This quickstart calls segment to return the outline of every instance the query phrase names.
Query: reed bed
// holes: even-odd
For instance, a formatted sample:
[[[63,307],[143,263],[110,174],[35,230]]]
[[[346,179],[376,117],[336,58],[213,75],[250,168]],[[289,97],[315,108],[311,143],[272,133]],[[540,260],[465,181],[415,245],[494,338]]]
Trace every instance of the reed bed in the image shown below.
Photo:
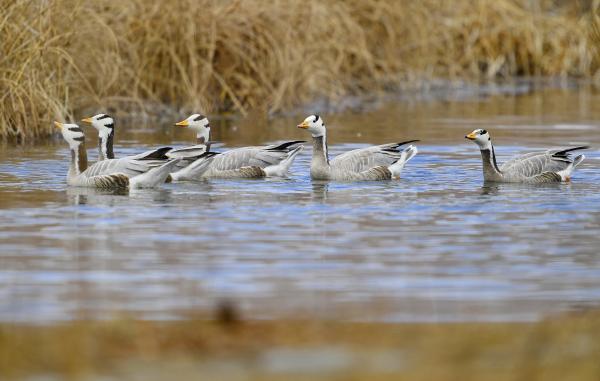
[[[323,2],[318,0],[231,1],[181,0],[154,2],[135,0],[124,2],[105,0],[90,2],[79,0],[44,1],[30,0],[0,0],[0,137],[28,141],[50,135],[52,118],[68,119],[83,108],[101,109],[118,103],[151,110],[157,106],[211,112],[229,110],[244,114],[252,110],[271,112],[285,110],[316,99],[335,101],[345,96],[420,88],[433,79],[464,79],[476,81],[519,76],[567,76],[592,78],[600,83],[600,21],[597,13],[600,1],[492,0],[425,0],[421,1],[357,0]]]

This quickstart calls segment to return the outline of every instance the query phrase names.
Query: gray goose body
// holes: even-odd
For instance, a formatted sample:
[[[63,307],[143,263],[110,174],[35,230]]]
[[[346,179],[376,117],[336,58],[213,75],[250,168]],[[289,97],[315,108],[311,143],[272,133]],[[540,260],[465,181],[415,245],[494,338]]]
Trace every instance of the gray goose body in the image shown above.
[[[171,176],[177,180],[196,180],[208,178],[258,178],[274,176],[282,177],[287,175],[288,170],[296,156],[303,148],[300,144],[305,141],[290,141],[280,144],[265,146],[245,147],[217,153],[204,171],[196,171],[191,168],[186,168]],[[198,114],[194,114],[175,125],[193,129],[197,134],[197,141],[201,143],[210,142],[210,124],[205,116]]]
[[[571,156],[571,152],[589,148],[585,146],[580,146],[568,148],[552,149],[520,155],[509,160],[502,165],[498,165],[489,133],[485,130],[479,129],[467,135],[466,138],[475,141],[480,148],[483,166],[484,181],[496,182],[538,184],[570,181],[571,174],[575,167],[584,160],[585,155]]]
[[[329,160],[325,127],[320,116],[312,115],[297,127],[309,130],[313,136],[313,153],[310,170],[311,178],[319,180],[354,181],[371,181],[397,179],[406,163],[416,155],[418,149],[412,145],[404,149],[400,149],[403,145],[417,141],[413,140],[397,143],[392,143],[352,150],[338,156],[333,159]]]
[[[294,149],[288,147],[303,143],[303,141],[291,141],[276,145],[238,148],[223,152],[217,155],[203,176],[207,178],[235,178],[264,177],[269,176],[269,167],[273,168],[278,166],[292,155],[292,159],[303,148],[299,146]]]
[[[166,161],[160,160],[132,160],[110,159],[100,161],[88,167],[87,156],[83,131],[75,124],[64,124],[55,122],[56,127],[60,129],[65,140],[69,143],[71,155],[69,170],[67,176],[67,182],[69,186],[107,189],[112,188],[130,188],[153,187],[164,182],[169,173],[180,159]]]

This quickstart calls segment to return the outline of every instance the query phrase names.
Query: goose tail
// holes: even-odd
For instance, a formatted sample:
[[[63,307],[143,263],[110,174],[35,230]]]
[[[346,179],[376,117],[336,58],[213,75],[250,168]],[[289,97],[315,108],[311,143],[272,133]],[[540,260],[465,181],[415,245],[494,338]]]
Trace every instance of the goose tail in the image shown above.
[[[562,178],[560,179],[564,182],[569,182],[571,179],[571,175],[575,168],[585,159],[585,155],[582,154],[575,157],[572,163],[569,164],[565,169],[558,172],[557,173]]]
[[[267,177],[285,177],[287,174],[294,160],[298,153],[299,153],[303,150],[303,146],[300,145],[289,152],[286,158],[276,165],[269,166],[263,169]]]
[[[406,163],[412,159],[418,152],[417,146],[410,145],[402,151],[399,159],[394,163],[388,167],[391,173],[393,179],[399,179],[402,171]]]
[[[211,152],[205,152],[204,154],[200,155],[198,159],[197,159],[187,166],[177,171],[170,174],[169,177],[172,182],[182,181],[187,180],[197,180],[201,179],[205,172],[209,169],[212,162],[217,153]]]
[[[173,169],[181,159],[173,159],[175,160],[170,160],[165,163],[157,167],[153,168],[146,172],[130,179],[130,188],[152,188],[164,183]]]
[[[579,165],[585,158],[585,155],[583,154],[576,156],[574,160],[572,165],[573,169]]]

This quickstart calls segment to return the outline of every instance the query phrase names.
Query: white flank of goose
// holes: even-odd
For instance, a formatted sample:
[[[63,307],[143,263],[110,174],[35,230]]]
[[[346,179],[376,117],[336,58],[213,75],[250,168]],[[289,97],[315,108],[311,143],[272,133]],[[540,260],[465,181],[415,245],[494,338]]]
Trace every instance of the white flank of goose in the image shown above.
[[[130,160],[143,160],[156,159],[163,160],[167,158],[181,158],[174,170],[176,172],[188,166],[200,158],[206,159],[215,155],[214,153],[207,153],[208,149],[207,145],[202,144],[175,149],[169,147],[161,147],[157,149],[146,151],[140,154],[121,158],[119,160],[125,161]],[[100,113],[91,117],[82,119],[82,122],[91,124],[98,132],[98,142],[99,160],[111,159],[115,159],[113,148],[115,131],[115,123],[112,117],[104,113]],[[202,168],[208,168],[200,162],[194,166],[195,171],[199,171]],[[173,177],[167,176],[167,182],[171,181]]]
[[[88,167],[87,156],[85,145],[85,137],[81,128],[76,124],[66,124],[54,122],[55,126],[60,129],[64,140],[70,145],[71,159],[67,179],[68,186],[99,188],[141,188],[154,187],[164,182],[169,174],[177,164],[180,159],[157,160],[153,159],[128,160],[108,159],[100,161]]]
[[[401,146],[418,140],[413,140],[397,143],[392,143],[352,150],[336,157],[330,161],[328,157],[328,151],[325,126],[322,118],[317,115],[310,115],[296,127],[307,130],[311,133],[313,140],[313,153],[310,170],[311,178],[322,180],[354,181],[367,180],[378,180],[399,179],[405,164],[415,156],[418,151],[416,147],[411,145],[400,151]]]
[[[250,178],[273,177],[283,177],[287,175],[288,171],[296,156],[303,148],[301,144],[305,141],[291,141],[276,145],[238,148],[223,152],[214,157],[207,170],[202,172],[196,171],[189,167],[171,175],[174,180],[194,180],[202,178]],[[208,119],[204,115],[194,114],[174,125],[189,128],[196,132],[198,144],[210,144],[210,125]]]
[[[484,181],[497,182],[524,183],[538,184],[536,183],[548,183],[570,181],[571,174],[575,167],[583,161],[585,157],[583,154],[572,158],[570,154],[573,151],[590,148],[586,146],[581,146],[562,149],[554,149],[522,155],[511,159],[498,167],[494,150],[489,133],[483,129],[476,129],[464,137],[475,142],[480,148],[483,164]]]

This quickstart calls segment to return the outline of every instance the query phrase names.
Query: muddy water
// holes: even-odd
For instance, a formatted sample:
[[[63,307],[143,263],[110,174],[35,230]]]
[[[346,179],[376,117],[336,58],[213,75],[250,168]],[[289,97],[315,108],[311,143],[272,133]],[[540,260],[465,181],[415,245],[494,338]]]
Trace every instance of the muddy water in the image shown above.
[[[323,114],[329,129],[330,155],[361,146],[413,138],[421,139],[419,155],[407,165],[404,178],[397,182],[361,183],[323,183],[309,179],[310,144],[298,158],[288,179],[256,180],[213,180],[196,183],[167,184],[159,189],[122,194],[66,188],[65,177],[69,152],[60,140],[36,147],[0,147],[0,321],[47,321],[77,318],[104,318],[125,314],[147,318],[172,319],[210,310],[223,299],[235,303],[246,317],[260,318],[299,316],[340,319],[408,321],[531,320],[552,312],[600,304],[600,124],[600,95],[589,89],[544,89],[525,93],[472,98],[452,96],[448,100],[400,101],[359,113]],[[500,162],[516,154],[559,145],[588,144],[593,147],[569,184],[539,186],[483,185],[479,151],[462,137],[476,127],[490,130]],[[303,118],[283,117],[272,120],[213,118],[213,138],[228,147],[309,137],[293,127]],[[121,118],[117,128],[116,155],[132,154],[162,144],[185,145],[194,136],[160,119],[147,124]],[[91,128],[86,127],[90,159],[96,158],[96,139]]]

